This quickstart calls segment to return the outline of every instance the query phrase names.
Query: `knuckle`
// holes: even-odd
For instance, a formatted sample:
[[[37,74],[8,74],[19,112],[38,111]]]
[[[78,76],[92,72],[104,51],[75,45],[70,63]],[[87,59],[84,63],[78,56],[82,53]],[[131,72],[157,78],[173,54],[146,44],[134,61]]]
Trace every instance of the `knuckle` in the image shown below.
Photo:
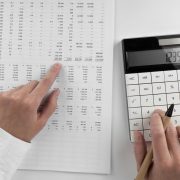
[[[12,106],[16,105],[19,105],[21,101],[21,98],[17,95],[10,95],[6,92],[2,93],[1,92],[0,97],[1,103],[9,104],[10,105],[14,105]]]
[[[27,110],[29,111],[33,111],[34,109],[34,103],[32,99],[26,98],[23,102],[23,107]]]
[[[12,95],[11,93],[10,98],[15,101],[20,101],[22,98],[20,94],[15,93],[13,94]]]
[[[39,81],[35,80],[33,80],[29,83],[35,85],[39,83]]]
[[[34,83],[38,83],[40,81],[36,80],[33,80],[30,82]]]
[[[46,76],[42,81],[44,85],[49,85],[50,81],[50,78]]]
[[[41,105],[42,100],[40,96],[35,96],[33,97],[32,98],[32,104],[35,106],[39,105],[40,103]]]
[[[30,103],[34,106],[39,106],[39,105],[42,100],[40,96],[34,95],[28,95],[27,98],[29,102],[30,100]]]
[[[6,100],[10,102],[15,105],[19,105],[17,106],[21,105],[22,101],[23,101],[22,97],[21,97],[18,95],[11,95],[11,96],[6,98]]]

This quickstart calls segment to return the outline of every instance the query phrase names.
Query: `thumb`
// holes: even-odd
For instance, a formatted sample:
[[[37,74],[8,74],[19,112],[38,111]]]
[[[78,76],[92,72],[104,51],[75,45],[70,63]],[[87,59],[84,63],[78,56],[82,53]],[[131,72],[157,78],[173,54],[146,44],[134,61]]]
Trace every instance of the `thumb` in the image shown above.
[[[45,99],[46,103],[43,106],[43,108],[40,113],[39,115],[38,122],[40,126],[40,128],[44,127],[44,126],[47,122],[48,120],[54,112],[56,110],[58,97],[60,93],[59,89],[58,89],[54,91],[47,97],[46,101]]]
[[[147,153],[147,149],[145,141],[143,135],[142,136],[141,132],[135,131],[134,134],[135,139],[134,146],[134,150],[137,166],[137,170],[139,170],[146,154]]]

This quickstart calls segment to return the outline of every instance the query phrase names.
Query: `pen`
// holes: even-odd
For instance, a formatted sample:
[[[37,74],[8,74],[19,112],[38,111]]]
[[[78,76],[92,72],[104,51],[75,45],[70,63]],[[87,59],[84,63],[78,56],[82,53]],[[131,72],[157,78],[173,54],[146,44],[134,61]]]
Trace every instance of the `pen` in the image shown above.
[[[148,153],[147,153],[144,160],[136,177],[135,180],[144,180],[145,177],[151,164],[152,164],[153,156],[153,149],[152,144]],[[172,104],[168,109],[166,113],[165,112],[165,116],[162,119],[163,124],[165,132],[169,124],[170,123],[174,108],[174,104]]]

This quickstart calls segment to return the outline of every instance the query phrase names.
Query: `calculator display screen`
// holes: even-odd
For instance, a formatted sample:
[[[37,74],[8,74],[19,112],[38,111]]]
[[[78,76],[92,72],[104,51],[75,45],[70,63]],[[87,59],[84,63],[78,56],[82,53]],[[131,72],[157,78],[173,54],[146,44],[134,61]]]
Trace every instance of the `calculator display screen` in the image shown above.
[[[143,66],[152,65],[157,65],[170,64],[175,63],[179,64],[180,62],[180,47],[176,48],[173,48],[154,50],[139,51],[131,52],[127,52],[128,61],[128,65],[131,67]]]
[[[127,39],[123,40],[123,52],[124,56],[125,72],[128,73],[149,72],[167,70],[171,70],[180,69],[180,35],[173,35],[175,36],[171,36],[151,37],[145,38]],[[163,38],[163,41],[165,37],[166,42],[168,39],[168,45],[161,45],[160,43]],[[175,38],[179,40],[177,44],[172,44],[170,43],[174,42],[174,38]]]

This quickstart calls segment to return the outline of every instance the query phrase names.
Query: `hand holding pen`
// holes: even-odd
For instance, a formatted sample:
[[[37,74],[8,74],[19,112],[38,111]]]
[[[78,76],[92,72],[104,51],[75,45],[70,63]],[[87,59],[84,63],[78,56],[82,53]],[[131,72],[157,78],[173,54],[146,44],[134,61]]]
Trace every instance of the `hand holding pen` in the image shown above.
[[[150,124],[151,128],[152,140],[152,146],[148,151],[147,149],[147,145],[142,134],[138,132],[135,133],[135,142],[134,146],[137,165],[137,170],[138,168],[139,173],[137,177],[137,180],[142,180],[144,179],[143,175],[145,172],[147,167],[146,166],[147,162],[148,162],[150,166],[148,169],[145,179],[148,180],[179,180],[180,178],[180,145],[179,141],[180,131],[180,127],[175,128],[173,124],[170,121],[169,114],[166,113],[166,117],[162,111],[157,110],[153,114],[151,118],[151,122]],[[147,158],[146,154],[149,154],[149,157]],[[151,157],[151,161],[147,160],[148,158],[150,159]],[[151,151],[153,152],[151,155]]]

